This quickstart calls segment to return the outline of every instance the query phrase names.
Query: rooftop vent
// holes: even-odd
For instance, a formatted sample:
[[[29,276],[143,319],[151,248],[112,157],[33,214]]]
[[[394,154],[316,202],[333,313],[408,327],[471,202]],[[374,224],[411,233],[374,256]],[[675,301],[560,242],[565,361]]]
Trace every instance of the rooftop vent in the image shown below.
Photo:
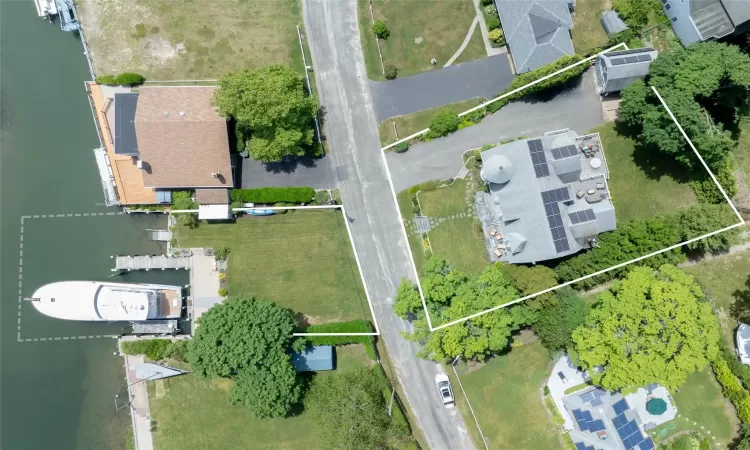
[[[169,113],[166,111],[162,114],[166,117],[166,115],[167,117]]]
[[[212,172],[211,174],[212,178],[218,178],[219,174],[218,172]]]
[[[139,160],[136,161],[136,167],[139,169],[143,169],[143,161],[139,159]]]
[[[185,114],[184,110],[183,112],[182,110],[179,114],[180,116],[184,116]]]

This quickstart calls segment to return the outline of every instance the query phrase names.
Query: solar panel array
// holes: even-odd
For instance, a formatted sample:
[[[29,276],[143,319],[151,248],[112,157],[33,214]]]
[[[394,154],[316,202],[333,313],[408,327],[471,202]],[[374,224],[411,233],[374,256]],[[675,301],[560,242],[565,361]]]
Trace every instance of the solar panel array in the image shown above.
[[[636,63],[638,62],[638,57],[636,56],[629,56],[625,57],[625,62],[629,64]]]
[[[637,57],[639,62],[645,62],[653,60],[650,54],[644,54],[642,55],[638,55]]]
[[[562,147],[550,149],[555,160],[576,156],[579,155],[575,145],[570,145]]]
[[[540,139],[526,141],[527,142],[537,178],[539,178],[550,175],[550,174],[543,148],[542,143]]]
[[[598,399],[606,393],[601,389],[595,389],[590,391],[589,391],[581,395],[580,396],[582,402],[587,403],[591,402],[596,399]]]
[[[593,210],[594,209],[587,209],[585,210],[569,213],[569,217],[572,224],[576,224],[588,222],[597,220]]]
[[[643,55],[629,56],[621,58],[615,58],[611,59],[611,64],[614,65],[630,64],[640,62],[644,62],[651,61],[652,59],[651,55],[645,54]]]
[[[569,191],[565,187],[553,190],[542,192],[542,197],[546,214],[556,250],[559,253],[570,250],[558,203],[560,201],[565,201],[570,199]]]
[[[595,447],[593,446],[587,446],[583,443],[582,442],[578,442],[574,444],[576,448],[576,450],[595,450]]]
[[[651,437],[644,436],[640,430],[635,420],[628,421],[625,412],[630,408],[624,398],[612,405],[616,416],[611,420],[626,450],[653,450],[655,446]]]
[[[583,431],[588,431],[593,433],[605,430],[606,428],[602,419],[594,419],[590,412],[591,411],[583,411],[579,409],[576,409],[572,411],[577,423],[579,428]]]
[[[654,51],[654,49],[649,47],[645,48],[643,48],[624,50],[623,50],[605,53],[609,56],[611,57],[628,55],[629,54],[634,54],[649,51]],[[661,1],[665,1],[667,0],[663,0]]]

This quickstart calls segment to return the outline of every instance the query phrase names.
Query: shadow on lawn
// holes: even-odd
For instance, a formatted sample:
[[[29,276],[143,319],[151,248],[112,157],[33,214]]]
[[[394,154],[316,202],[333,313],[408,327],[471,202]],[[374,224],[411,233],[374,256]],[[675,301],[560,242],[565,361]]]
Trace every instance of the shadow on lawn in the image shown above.
[[[749,275],[745,283],[745,288],[736,290],[731,294],[734,298],[734,302],[730,308],[730,313],[739,323],[746,323],[750,322],[750,277]]]

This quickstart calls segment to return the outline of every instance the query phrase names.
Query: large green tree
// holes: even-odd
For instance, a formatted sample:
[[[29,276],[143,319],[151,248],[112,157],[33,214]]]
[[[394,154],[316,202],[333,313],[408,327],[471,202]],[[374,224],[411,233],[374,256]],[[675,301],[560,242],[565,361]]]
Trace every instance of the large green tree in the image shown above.
[[[316,377],[304,399],[305,410],[315,423],[317,432],[321,434],[327,449],[383,449],[388,447],[389,438],[401,438],[408,434],[408,429],[394,425],[387,413],[387,407],[383,395],[385,385],[369,368],[358,369],[333,376]]]
[[[262,365],[255,365],[243,370],[235,379],[235,383],[230,392],[229,402],[233,404],[242,404],[249,408],[257,418],[265,418],[283,417],[300,401],[301,395],[300,386],[297,380],[296,371],[290,361],[290,356],[286,354],[272,354],[269,358],[280,359],[275,361],[267,361]]]
[[[288,156],[302,156],[306,148],[313,144],[314,133],[313,118],[317,110],[316,100],[306,94],[302,80],[298,74],[288,67],[274,65],[255,70],[245,70],[225,74],[219,81],[219,87],[215,92],[214,103],[224,117],[235,119],[241,127],[249,129],[251,135],[247,148],[252,158],[265,162],[278,162]]]
[[[521,296],[525,296],[535,294],[545,289],[553,287],[559,284],[555,272],[551,269],[545,266],[537,265],[531,267],[509,264],[502,266],[502,271],[509,283],[517,289]],[[527,300],[525,303],[531,307],[537,309],[557,302],[557,296],[554,291],[542,294]]]
[[[539,337],[546,348],[553,351],[567,349],[572,343],[572,332],[578,327],[584,323],[590,311],[589,305],[573,290],[569,288],[563,288],[557,293],[558,301],[548,305],[539,312],[539,318],[532,326],[533,330]]]
[[[711,360],[719,355],[719,324],[700,287],[691,276],[673,266],[664,265],[657,272],[650,268],[640,267],[633,269],[623,281],[615,286],[612,291],[603,293],[598,304],[591,312],[584,325],[575,330],[572,337],[578,354],[578,360],[584,369],[591,369],[593,382],[609,390],[622,389],[629,393],[654,381],[670,389],[677,389],[691,373],[705,368]]]

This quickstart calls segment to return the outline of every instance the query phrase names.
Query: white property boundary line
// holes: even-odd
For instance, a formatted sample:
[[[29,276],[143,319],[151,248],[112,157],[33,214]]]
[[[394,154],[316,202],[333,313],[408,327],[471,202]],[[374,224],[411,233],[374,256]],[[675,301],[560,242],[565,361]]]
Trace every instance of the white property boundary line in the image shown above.
[[[453,370],[456,378],[459,384],[461,390],[466,400],[472,415],[474,419],[483,442],[486,450],[489,450],[489,447],[478,420],[468,397],[465,391],[459,375],[455,368],[455,364],[459,358],[457,356],[451,364]]]
[[[484,108],[488,105],[507,97],[555,76],[572,68],[588,62],[602,54],[609,52],[621,47],[628,49],[627,45],[625,43],[621,43],[609,48],[557,71],[536,80],[528,84],[513,90],[509,92],[487,101],[477,106],[458,114],[458,117],[462,117],[475,111]],[[386,146],[380,149],[383,152],[403,142],[406,142],[427,132],[431,129],[427,128]]]
[[[363,286],[370,310],[375,331],[374,333],[293,333],[294,337],[315,336],[379,336],[380,332],[369,291],[364,276],[358,253],[353,241],[353,238],[346,211],[343,205],[318,205],[316,206],[275,207],[232,208],[232,211],[239,212],[257,210],[295,210],[336,209],[341,209],[343,216],[343,220],[345,224],[350,244],[354,255],[361,281]],[[170,213],[197,213],[199,210],[175,210]]]

